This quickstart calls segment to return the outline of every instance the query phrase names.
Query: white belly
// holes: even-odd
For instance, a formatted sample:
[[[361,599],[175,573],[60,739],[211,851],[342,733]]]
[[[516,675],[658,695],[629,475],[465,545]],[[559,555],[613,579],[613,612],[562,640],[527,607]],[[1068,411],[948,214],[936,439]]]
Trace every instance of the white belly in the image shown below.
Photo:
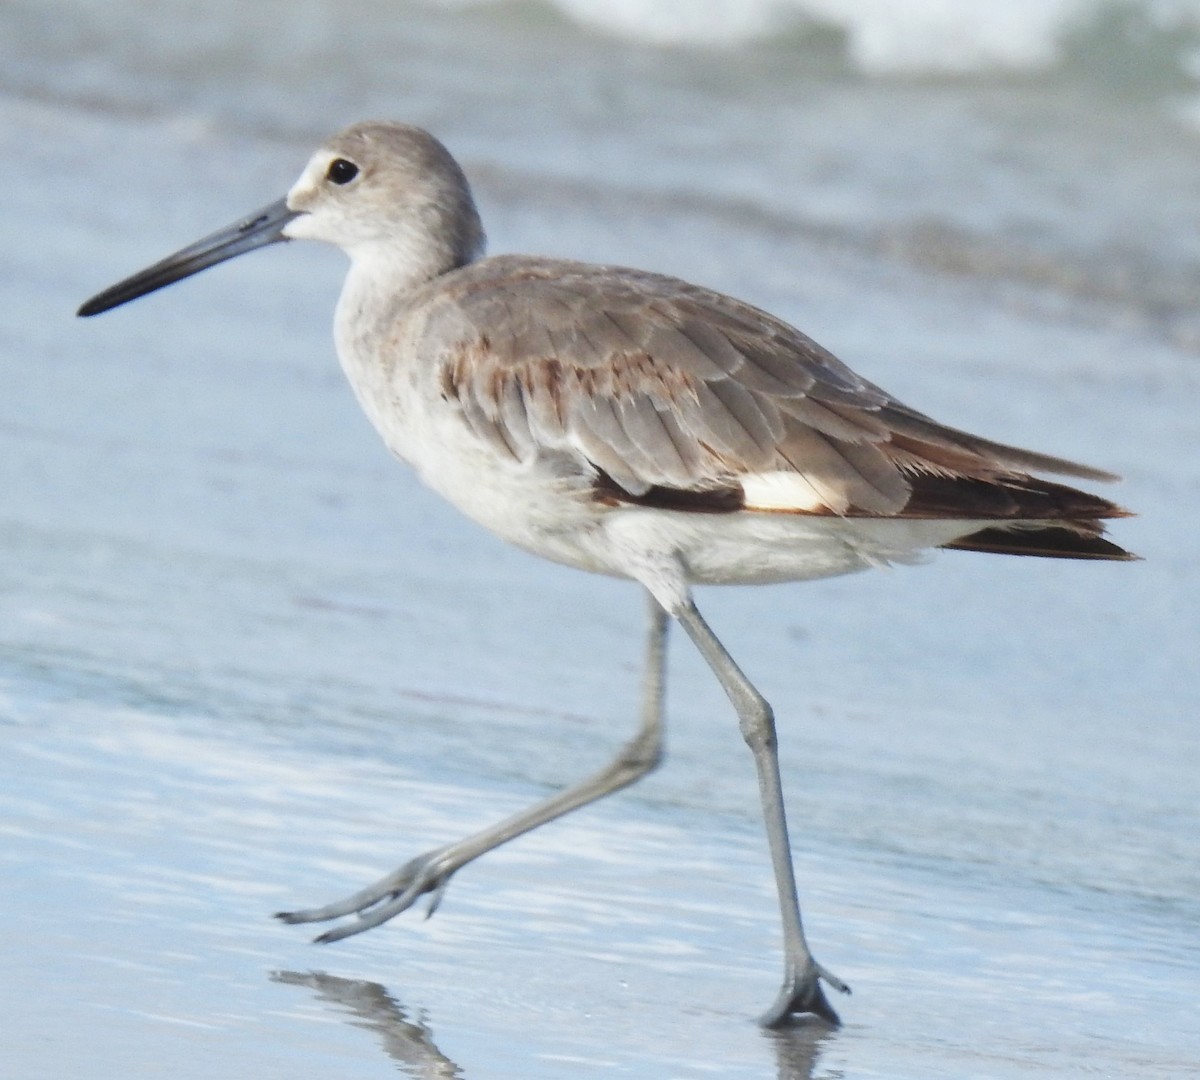
[[[388,441],[393,451],[413,465],[422,481],[476,522],[515,545],[547,559],[588,571],[641,580],[640,568],[649,561],[678,563],[691,584],[759,584],[834,576],[882,565],[915,561],[922,550],[945,543],[973,530],[962,522],[827,517],[755,511],[700,513],[630,505],[610,508],[593,500],[590,477],[581,463],[569,463],[563,457],[517,463],[484,444],[452,413],[435,410],[410,426],[405,439]]]

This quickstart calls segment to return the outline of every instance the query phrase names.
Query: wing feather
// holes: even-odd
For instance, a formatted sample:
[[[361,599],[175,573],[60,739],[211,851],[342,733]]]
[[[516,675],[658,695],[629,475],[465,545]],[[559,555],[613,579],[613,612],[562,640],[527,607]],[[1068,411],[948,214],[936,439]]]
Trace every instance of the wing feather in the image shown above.
[[[621,422],[614,399],[609,396],[590,395],[575,408],[572,430],[588,457],[621,487],[635,495],[644,494],[655,482],[650,478],[659,472],[652,461],[631,440]]]
[[[621,398],[617,405],[617,413],[626,435],[651,466],[661,474],[667,486],[687,488],[692,482],[694,474],[680,452],[672,433],[665,424],[663,416],[648,394]]]
[[[675,279],[623,269],[514,256],[483,260],[438,279],[411,301],[424,312],[418,355],[433,358],[446,397],[457,401],[464,422],[485,441],[520,461],[548,452],[573,454],[605,484],[606,499],[617,489],[642,502],[652,498],[683,508],[717,505],[685,493],[713,493],[721,506],[735,507],[728,494],[759,492],[765,509],[846,515],[938,514],[943,491],[921,478],[986,484],[1028,477],[1025,469],[1105,479],[1110,475],[1068,461],[997,444],[939,424],[887,396],[802,333],[757,308]],[[994,500],[997,516],[1018,514],[1007,497]],[[917,480],[922,494],[912,501]]]

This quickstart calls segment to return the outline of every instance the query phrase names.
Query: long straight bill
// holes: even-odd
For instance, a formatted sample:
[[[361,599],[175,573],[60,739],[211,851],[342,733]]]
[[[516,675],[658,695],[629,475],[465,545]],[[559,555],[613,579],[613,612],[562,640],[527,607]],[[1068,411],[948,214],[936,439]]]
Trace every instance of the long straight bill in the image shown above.
[[[92,297],[79,308],[77,314],[83,317],[95,315],[130,301],[251,250],[288,239],[283,230],[300,212],[289,209],[285,200],[281,198],[255,213],[188,246]]]

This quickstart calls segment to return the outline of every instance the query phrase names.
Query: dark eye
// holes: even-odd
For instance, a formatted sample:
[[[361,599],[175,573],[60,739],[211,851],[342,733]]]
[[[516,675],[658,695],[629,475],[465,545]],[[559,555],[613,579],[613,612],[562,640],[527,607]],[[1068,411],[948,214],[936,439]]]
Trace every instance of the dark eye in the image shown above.
[[[335,184],[344,185],[353,180],[359,174],[359,168],[355,163],[343,158],[336,158],[330,164],[327,171],[327,179]]]

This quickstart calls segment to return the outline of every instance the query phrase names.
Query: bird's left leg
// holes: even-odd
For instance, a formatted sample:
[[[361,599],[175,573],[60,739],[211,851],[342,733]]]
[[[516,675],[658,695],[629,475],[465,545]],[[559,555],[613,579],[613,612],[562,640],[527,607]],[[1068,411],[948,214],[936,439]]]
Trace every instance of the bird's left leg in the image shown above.
[[[631,784],[655,768],[662,758],[665,659],[668,617],[661,607],[650,599],[640,728],[609,764],[592,775],[485,830],[418,856],[372,885],[340,901],[318,908],[276,914],[287,924],[325,921],[352,915],[357,917],[320,935],[316,940],[326,944],[377,926],[411,907],[425,893],[431,897],[428,911],[432,914],[450,877],[465,864],[524,833]]]

